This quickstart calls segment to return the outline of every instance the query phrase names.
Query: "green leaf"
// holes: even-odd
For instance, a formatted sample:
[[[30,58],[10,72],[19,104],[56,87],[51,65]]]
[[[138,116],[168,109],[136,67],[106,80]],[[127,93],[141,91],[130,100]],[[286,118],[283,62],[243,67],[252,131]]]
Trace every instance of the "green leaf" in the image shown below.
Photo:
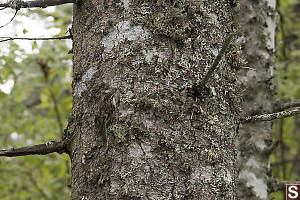
[[[36,41],[35,40],[32,44],[32,50],[36,49],[38,46]]]
[[[29,31],[28,30],[24,28],[23,30],[23,34],[25,34]]]

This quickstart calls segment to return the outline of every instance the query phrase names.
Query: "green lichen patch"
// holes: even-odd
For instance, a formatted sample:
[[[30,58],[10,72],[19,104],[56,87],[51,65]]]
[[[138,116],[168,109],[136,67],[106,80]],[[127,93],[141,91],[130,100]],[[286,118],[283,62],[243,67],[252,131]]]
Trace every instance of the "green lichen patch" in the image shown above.
[[[150,5],[148,5],[152,10],[151,14],[143,13],[143,9],[139,9],[139,13],[148,15],[148,18],[145,24],[149,28],[157,35],[163,35],[171,38],[176,41],[180,41],[189,37],[193,33],[191,32],[201,21],[202,16],[203,18],[202,1],[192,0],[177,0],[173,1],[169,0],[159,0],[154,2]],[[141,1],[135,1],[135,5],[142,5]],[[143,23],[139,22],[139,18],[134,21],[137,23]]]
[[[117,144],[124,143],[130,144],[130,141],[134,141],[143,139],[143,138],[147,137],[148,133],[148,131],[144,124],[141,122],[140,122],[133,120],[121,120],[111,125],[107,128],[108,132],[113,135]]]

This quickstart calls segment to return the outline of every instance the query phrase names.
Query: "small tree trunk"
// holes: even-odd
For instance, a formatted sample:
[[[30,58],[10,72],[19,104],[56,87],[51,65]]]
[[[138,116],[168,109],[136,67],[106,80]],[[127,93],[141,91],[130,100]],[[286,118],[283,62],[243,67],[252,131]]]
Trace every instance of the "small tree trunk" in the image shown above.
[[[234,32],[233,5],[224,1],[195,1],[191,0],[179,1],[104,0],[86,0],[74,7],[73,38],[74,69],[73,94],[73,109],[68,130],[68,137],[73,138],[69,148],[72,163],[71,200],[121,199],[235,199],[236,155],[235,143],[237,128],[236,102],[238,101],[235,71],[231,66],[235,55],[234,49],[229,50],[204,88],[200,93],[193,90],[193,86],[201,80],[212,64],[228,34]]]
[[[274,40],[275,26],[274,22],[275,10],[275,0],[269,1],[253,1],[241,0],[241,15],[239,20],[243,30],[245,42],[244,49],[248,69],[241,70],[240,76],[239,80],[244,87],[243,103],[242,107],[245,115],[254,115],[274,112],[275,100],[274,83],[272,83],[274,63]],[[240,128],[239,149],[239,178],[240,182],[238,190],[239,199],[251,199],[264,200],[268,198],[268,173],[270,169],[269,156],[271,152],[269,150],[272,144],[272,122],[259,122],[244,125]]]

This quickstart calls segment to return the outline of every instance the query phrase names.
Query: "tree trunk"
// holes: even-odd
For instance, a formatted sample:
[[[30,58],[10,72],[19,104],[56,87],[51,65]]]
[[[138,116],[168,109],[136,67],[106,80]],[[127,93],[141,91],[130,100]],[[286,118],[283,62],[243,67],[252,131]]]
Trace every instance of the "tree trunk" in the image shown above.
[[[201,93],[192,89],[204,76],[212,64],[222,46],[227,35],[235,30],[232,1],[208,1],[178,0],[174,1],[108,0],[84,0],[74,7],[73,36],[73,108],[66,136],[72,139],[69,149],[72,164],[71,193],[71,200],[120,199],[235,199],[236,159],[236,149],[235,144],[238,121],[236,109],[239,98],[237,94],[236,71],[232,66],[236,56],[235,48],[230,48]]]
[[[239,18],[240,23],[243,30],[245,43],[244,48],[245,57],[247,62],[247,68],[240,71],[239,79],[244,88],[243,99],[244,99],[242,107],[245,115],[254,115],[273,112],[275,105],[275,96],[274,83],[272,83],[274,63],[274,41],[275,25],[274,21],[275,11],[275,0],[269,1],[255,1],[241,0],[241,15]],[[239,141],[239,176],[238,199],[244,199],[263,200],[268,199],[268,179],[270,175],[270,169],[269,156],[271,152],[272,144],[272,122],[268,121],[266,122],[261,122],[248,124],[241,127],[239,132],[240,136]]]

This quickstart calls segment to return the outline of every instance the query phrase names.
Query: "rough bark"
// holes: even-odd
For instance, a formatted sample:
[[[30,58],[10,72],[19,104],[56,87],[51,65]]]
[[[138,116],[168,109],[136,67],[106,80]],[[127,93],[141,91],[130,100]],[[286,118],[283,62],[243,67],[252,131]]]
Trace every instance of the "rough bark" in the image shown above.
[[[248,69],[242,70],[240,74],[239,79],[244,89],[243,97],[244,101],[242,106],[243,114],[247,116],[274,112],[275,102],[274,83],[272,83],[274,63],[274,37],[275,27],[274,22],[275,10],[275,0],[269,1],[253,1],[241,0],[241,15],[239,19],[244,35],[244,51]],[[268,121],[246,124],[241,127],[239,132],[240,136],[239,141],[239,176],[238,199],[255,199],[264,200],[268,198],[268,180],[270,173],[269,156],[271,152],[269,150],[272,146],[272,122]]]
[[[231,46],[201,94],[195,93],[193,87],[204,75],[212,64],[227,35],[235,31],[233,11],[231,1],[206,1],[182,0],[171,1],[113,0],[85,0],[74,7],[73,36],[73,77],[73,108],[66,137],[71,138],[69,149],[72,165],[71,200],[123,199],[235,199],[236,159],[236,148],[237,122],[236,105],[239,99],[237,94],[236,71],[234,67],[236,52]]]

